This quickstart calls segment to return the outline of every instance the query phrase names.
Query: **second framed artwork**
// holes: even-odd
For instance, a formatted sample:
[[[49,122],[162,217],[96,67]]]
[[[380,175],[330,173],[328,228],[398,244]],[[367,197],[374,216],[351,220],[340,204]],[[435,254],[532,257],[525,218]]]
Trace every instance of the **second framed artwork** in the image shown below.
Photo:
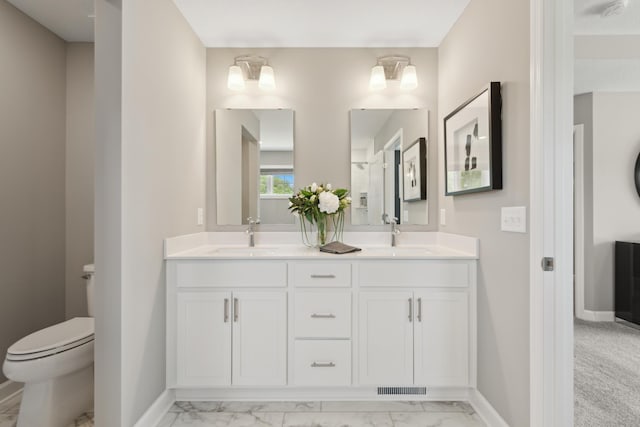
[[[490,84],[447,116],[444,120],[445,164],[445,196],[454,195],[502,189],[502,134],[501,111],[502,106],[500,82],[491,82]]]
[[[426,138],[420,137],[405,149],[403,151],[403,159],[402,163],[403,167],[403,201],[409,202],[427,199],[427,147]]]

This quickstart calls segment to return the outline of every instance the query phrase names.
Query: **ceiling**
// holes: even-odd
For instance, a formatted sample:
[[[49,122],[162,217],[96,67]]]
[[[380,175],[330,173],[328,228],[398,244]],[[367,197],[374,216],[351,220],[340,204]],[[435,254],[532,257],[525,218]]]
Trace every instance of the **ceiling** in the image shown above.
[[[94,41],[94,0],[58,0],[54,1],[46,0],[6,0],[17,8],[66,41],[71,42],[90,42]]]
[[[383,1],[359,0],[325,0],[321,1],[299,0],[173,0],[206,47],[437,47],[471,0],[405,0]]]
[[[627,35],[640,34],[640,0],[628,0],[628,7],[620,14],[607,17],[600,16],[604,10],[613,0],[574,0],[574,8],[575,24],[574,33],[577,35]]]

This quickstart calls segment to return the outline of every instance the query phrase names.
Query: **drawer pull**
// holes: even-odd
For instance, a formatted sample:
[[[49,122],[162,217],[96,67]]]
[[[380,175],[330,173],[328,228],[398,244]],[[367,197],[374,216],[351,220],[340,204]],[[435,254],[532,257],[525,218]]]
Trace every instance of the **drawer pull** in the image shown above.
[[[311,274],[310,277],[314,279],[334,279],[337,277],[333,274]]]
[[[409,311],[408,318],[409,322],[412,322],[413,320],[413,309],[412,298],[410,298],[408,299],[409,307]]]
[[[316,318],[333,319],[337,316],[331,313],[324,314],[314,313],[309,316],[312,318]]]
[[[418,303],[418,307],[417,320],[420,322],[422,322],[422,299],[420,298],[419,297],[417,301]]]
[[[224,323],[227,323],[229,320],[229,300],[230,299],[226,298],[224,300]]]
[[[312,368],[329,368],[334,367],[336,366],[334,362],[313,362],[311,365]]]
[[[238,299],[236,298],[234,298],[234,305],[233,309],[234,313],[233,312],[234,318],[234,322],[238,322],[239,314],[239,308]]]

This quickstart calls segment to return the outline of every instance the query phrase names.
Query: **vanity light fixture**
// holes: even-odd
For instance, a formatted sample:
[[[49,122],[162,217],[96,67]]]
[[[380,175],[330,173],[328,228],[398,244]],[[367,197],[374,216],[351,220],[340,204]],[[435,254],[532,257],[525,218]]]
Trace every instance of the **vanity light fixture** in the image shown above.
[[[276,88],[274,73],[273,68],[268,65],[267,59],[261,56],[252,55],[238,56],[234,60],[234,64],[229,67],[228,78],[228,88],[232,90],[241,90],[245,88],[245,80],[251,80],[258,81],[259,88],[265,90],[272,90]]]
[[[409,57],[398,55],[391,55],[377,58],[377,64],[371,69],[370,86],[370,90],[381,90],[386,88],[386,80],[400,80],[400,85],[401,89],[410,90],[414,89],[418,86],[416,67],[412,65]]]

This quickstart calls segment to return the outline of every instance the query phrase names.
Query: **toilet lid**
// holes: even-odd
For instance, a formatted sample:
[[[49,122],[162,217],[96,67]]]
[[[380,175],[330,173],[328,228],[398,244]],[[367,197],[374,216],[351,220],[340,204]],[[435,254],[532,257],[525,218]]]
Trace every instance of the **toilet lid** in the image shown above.
[[[94,329],[94,318],[86,317],[77,317],[35,332],[19,340],[10,347],[7,352],[10,355],[22,355],[26,356],[35,353],[47,352],[79,342],[86,342],[93,339]]]

